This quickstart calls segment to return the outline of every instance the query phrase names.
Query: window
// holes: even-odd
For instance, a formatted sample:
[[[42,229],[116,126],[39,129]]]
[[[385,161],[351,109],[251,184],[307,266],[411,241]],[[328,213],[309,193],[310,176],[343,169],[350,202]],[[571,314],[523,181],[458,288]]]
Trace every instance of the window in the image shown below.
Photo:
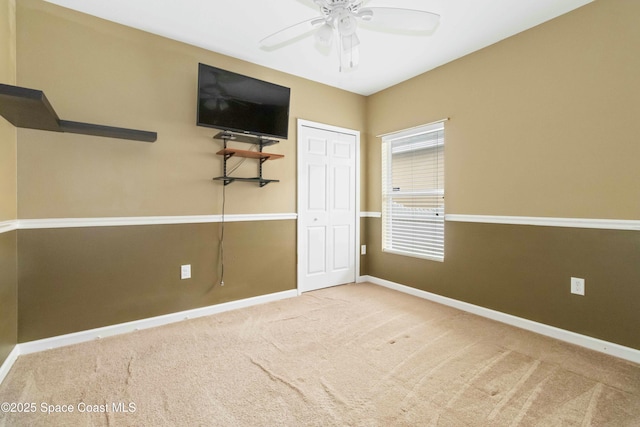
[[[404,255],[443,261],[444,257],[444,122],[440,122],[382,136],[382,221],[383,251]]]

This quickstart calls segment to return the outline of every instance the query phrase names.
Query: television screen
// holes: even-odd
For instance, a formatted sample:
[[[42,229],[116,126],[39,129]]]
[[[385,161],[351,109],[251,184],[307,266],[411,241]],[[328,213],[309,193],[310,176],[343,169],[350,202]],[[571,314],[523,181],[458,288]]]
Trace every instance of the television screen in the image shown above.
[[[261,136],[266,136],[286,139],[288,135],[290,92],[289,88],[199,63],[197,121],[197,125]]]

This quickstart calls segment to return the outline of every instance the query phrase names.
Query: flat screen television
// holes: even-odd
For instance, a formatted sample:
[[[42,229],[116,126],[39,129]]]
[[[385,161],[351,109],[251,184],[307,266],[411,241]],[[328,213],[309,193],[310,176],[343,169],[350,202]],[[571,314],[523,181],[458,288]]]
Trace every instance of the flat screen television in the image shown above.
[[[200,63],[198,77],[197,125],[253,135],[288,139],[289,118],[290,88],[285,87]]]

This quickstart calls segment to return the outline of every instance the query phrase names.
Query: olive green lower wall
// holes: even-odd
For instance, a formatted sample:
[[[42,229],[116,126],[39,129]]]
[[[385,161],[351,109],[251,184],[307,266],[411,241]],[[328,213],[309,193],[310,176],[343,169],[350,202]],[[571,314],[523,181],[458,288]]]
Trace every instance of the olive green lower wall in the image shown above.
[[[362,217],[359,221],[360,221],[360,245],[367,245],[367,240],[366,228],[368,222],[366,217]],[[368,262],[369,258],[365,255],[360,255],[360,271],[355,273],[358,275],[365,275],[362,272],[368,271]]]
[[[0,334],[0,360],[4,360],[16,342],[24,342],[296,288],[296,224],[294,220],[226,223],[225,228],[225,286],[220,287],[219,250],[220,224],[191,224],[23,230],[0,234],[0,303],[3,307]],[[640,295],[640,235],[634,231],[451,222],[446,222],[446,255],[443,263],[381,252],[380,218],[362,218],[362,243],[367,243],[367,255],[361,257],[361,274],[376,277],[640,350],[640,337],[637,333],[640,316],[637,306]],[[586,296],[580,297],[569,293],[571,275],[586,278]],[[192,279],[180,280],[181,264],[192,264]],[[17,235],[20,285],[17,291],[15,244]]]
[[[12,232],[0,233],[0,366],[4,362],[17,343],[17,260],[16,255],[17,231],[10,231]]]
[[[224,287],[220,286],[219,238],[221,223],[19,230],[19,253],[18,342],[24,342],[176,312],[296,288],[296,224],[293,220],[226,223],[224,231]],[[180,280],[181,264],[191,264],[193,278]]]
[[[367,218],[364,230],[368,247],[366,268],[361,274],[376,277],[538,322],[640,350],[640,311],[637,306],[640,297],[640,232],[630,231],[454,222],[447,222],[445,230],[445,262],[437,262],[381,252],[381,219]],[[570,280],[572,276],[585,278],[586,296],[579,296],[570,294]]]

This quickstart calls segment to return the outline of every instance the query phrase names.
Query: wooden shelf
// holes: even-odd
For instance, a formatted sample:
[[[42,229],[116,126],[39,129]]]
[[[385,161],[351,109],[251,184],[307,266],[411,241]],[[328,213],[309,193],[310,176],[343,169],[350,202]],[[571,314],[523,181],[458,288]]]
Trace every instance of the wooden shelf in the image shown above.
[[[264,160],[272,160],[279,159],[284,157],[285,155],[262,152],[251,151],[247,150],[243,150],[231,148],[226,148],[216,153],[219,155],[223,155],[228,158],[232,156],[248,158]]]
[[[154,142],[157,138],[157,133],[145,131],[114,127],[62,120],[58,117],[55,111],[42,91],[4,84],[0,84],[0,114],[16,127],[59,132],[64,132],[148,142]]]

